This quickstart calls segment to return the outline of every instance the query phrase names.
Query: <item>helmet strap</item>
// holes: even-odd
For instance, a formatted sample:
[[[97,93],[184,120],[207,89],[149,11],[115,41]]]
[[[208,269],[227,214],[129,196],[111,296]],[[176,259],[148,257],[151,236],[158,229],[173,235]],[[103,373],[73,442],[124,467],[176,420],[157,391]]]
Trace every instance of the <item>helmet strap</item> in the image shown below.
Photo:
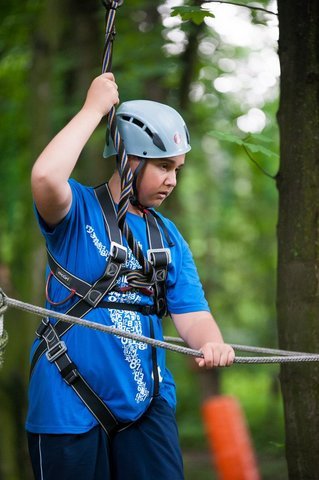
[[[146,207],[142,205],[139,201],[138,197],[137,182],[138,177],[141,171],[145,165],[145,159],[140,157],[136,157],[139,159],[139,163],[133,174],[133,178],[132,185],[133,192],[131,196],[130,197],[130,202],[133,206],[138,208],[138,209],[144,213],[145,213]]]

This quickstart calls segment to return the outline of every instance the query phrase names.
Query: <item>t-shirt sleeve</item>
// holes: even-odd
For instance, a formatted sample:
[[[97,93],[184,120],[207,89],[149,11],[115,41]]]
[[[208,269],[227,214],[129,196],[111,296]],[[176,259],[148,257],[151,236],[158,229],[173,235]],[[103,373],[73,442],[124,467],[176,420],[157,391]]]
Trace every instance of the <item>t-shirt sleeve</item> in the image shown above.
[[[59,242],[63,242],[68,235],[69,237],[69,232],[74,231],[74,224],[77,218],[76,212],[81,210],[81,190],[82,186],[76,181],[70,178],[69,182],[72,192],[72,201],[70,209],[66,216],[53,228],[49,227],[43,219],[37,209],[35,204],[34,207],[35,213],[40,229],[40,230],[44,237],[49,250],[52,248],[54,249],[59,249]]]
[[[175,245],[172,249],[172,262],[168,269],[167,290],[167,303],[169,312],[179,314],[200,311],[210,311],[197,270],[192,254],[188,245],[181,235],[175,227],[174,241]]]

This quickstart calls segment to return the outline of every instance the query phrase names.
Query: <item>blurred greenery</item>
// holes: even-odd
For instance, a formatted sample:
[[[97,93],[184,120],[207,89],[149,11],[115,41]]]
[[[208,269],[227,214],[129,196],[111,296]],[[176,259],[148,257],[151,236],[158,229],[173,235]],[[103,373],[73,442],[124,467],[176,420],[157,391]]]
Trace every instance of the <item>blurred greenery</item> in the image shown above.
[[[261,137],[256,134],[249,137],[238,129],[236,119],[248,111],[239,96],[218,92],[213,85],[214,80],[225,73],[222,60],[246,59],[249,48],[227,44],[212,27],[185,22],[169,23],[169,3],[150,0],[130,0],[118,11],[113,66],[122,99],[145,98],[166,102],[182,111],[191,132],[192,148],[187,160],[187,167],[181,174],[178,187],[161,211],[174,220],[191,246],[210,305],[227,341],[249,345],[276,346],[275,289],[277,194],[274,180],[278,167],[278,132],[276,123],[277,99],[264,101],[262,108],[267,120]],[[12,0],[1,5],[0,58],[1,111],[2,123],[0,138],[0,286],[10,295],[32,303],[43,304],[44,247],[33,218],[29,178],[33,161],[52,136],[80,108],[91,79],[99,73],[103,44],[104,11],[99,2],[66,0]],[[27,398],[28,356],[36,321],[18,311],[10,311],[6,316],[6,327],[10,336],[4,367],[0,372],[0,480],[31,479],[23,427]],[[236,396],[240,400],[250,430],[263,478],[277,480],[286,478],[283,444],[283,414],[276,367],[235,366],[220,374],[220,393]],[[201,418],[200,406],[203,399],[203,381],[208,390],[214,375],[207,375],[202,382],[191,361],[175,354],[168,354],[168,363],[176,378],[179,402],[177,413],[188,479],[214,478]],[[101,157],[106,126],[103,121],[85,149],[75,174],[85,184],[99,184],[112,169]],[[251,12],[251,22],[268,26],[267,18],[260,12]],[[175,333],[169,321],[165,321],[166,333]],[[249,148],[249,156],[242,146]],[[266,0],[258,4],[267,6]]]

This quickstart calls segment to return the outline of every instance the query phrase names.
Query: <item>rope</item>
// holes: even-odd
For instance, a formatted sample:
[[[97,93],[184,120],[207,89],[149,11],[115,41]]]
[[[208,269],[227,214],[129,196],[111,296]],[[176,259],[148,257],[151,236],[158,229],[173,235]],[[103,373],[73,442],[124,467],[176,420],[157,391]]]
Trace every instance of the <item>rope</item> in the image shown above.
[[[115,107],[112,107],[108,115],[108,127],[117,155],[117,167],[121,180],[121,191],[117,216],[119,227],[126,238],[134,256],[142,267],[141,271],[137,270],[130,274],[129,282],[132,287],[147,287],[154,284],[154,269],[151,263],[145,257],[138,243],[135,239],[125,220],[131,197],[133,193],[133,174],[129,164],[125,147],[117,126],[116,113]],[[115,0],[111,1],[103,1],[106,10],[105,41],[104,45],[102,67],[102,73],[110,72],[112,67],[112,61],[113,41],[116,33],[115,26],[115,17],[117,8],[122,4],[122,0]]]
[[[4,314],[7,309],[7,305],[1,303],[1,298],[0,301],[0,367],[2,366],[3,362],[3,356],[4,350],[8,342],[8,335],[6,331],[4,329]],[[0,293],[1,295],[1,290]]]
[[[283,350],[279,349],[275,349],[264,347],[249,346],[229,343],[235,350],[247,352],[257,353],[261,353],[277,355],[291,356],[296,355],[300,356],[301,355],[309,356],[310,355],[317,355],[315,354],[311,354],[307,352],[300,352]],[[185,343],[183,339],[179,337],[165,336],[165,340],[169,342],[180,343]]]
[[[30,304],[8,297],[0,289],[0,310],[2,306],[14,308],[34,314],[41,317],[46,316],[67,322],[121,337],[148,344],[152,346],[184,354],[190,356],[203,358],[202,352],[183,346],[170,344],[166,341],[158,340],[121,330],[111,326],[102,325],[85,319],[81,319]],[[319,354],[314,354],[310,353],[304,354],[300,352],[284,352],[287,354],[280,356],[256,357],[235,357],[234,363],[243,364],[263,364],[282,363],[313,362],[319,361]]]

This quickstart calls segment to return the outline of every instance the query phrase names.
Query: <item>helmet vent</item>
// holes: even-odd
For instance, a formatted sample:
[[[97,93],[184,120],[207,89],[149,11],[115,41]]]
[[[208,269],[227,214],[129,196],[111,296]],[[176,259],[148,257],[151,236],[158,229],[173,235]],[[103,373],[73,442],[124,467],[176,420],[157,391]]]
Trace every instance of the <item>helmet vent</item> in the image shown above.
[[[146,132],[145,133],[152,139],[152,140],[154,144],[155,145],[163,151],[167,151],[161,139],[157,133],[153,133],[144,123],[136,118],[129,116],[125,115],[121,115],[122,120],[132,123],[136,125]]]
[[[188,130],[185,124],[184,126],[187,140],[188,145],[189,143],[190,145],[190,135]]]

